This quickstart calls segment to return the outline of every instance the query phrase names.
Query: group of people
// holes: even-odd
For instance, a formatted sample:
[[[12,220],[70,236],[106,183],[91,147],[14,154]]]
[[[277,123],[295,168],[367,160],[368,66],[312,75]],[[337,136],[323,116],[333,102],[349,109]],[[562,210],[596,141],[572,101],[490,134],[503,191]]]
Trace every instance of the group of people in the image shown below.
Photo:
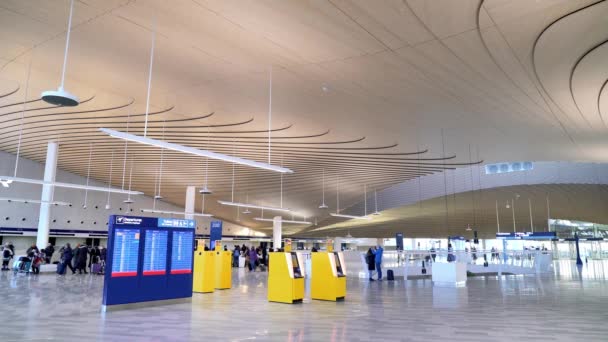
[[[55,248],[49,243],[46,248],[41,250],[34,244],[28,248],[24,257],[21,257],[22,267],[24,272],[29,273],[30,269],[33,274],[38,274],[40,270],[40,265],[44,263],[50,263]],[[15,256],[15,248],[13,242],[7,242],[2,249],[2,271],[10,270],[9,263]]]
[[[260,266],[267,266],[267,251],[264,247],[260,246],[256,248],[255,246],[248,247],[243,244],[241,247],[235,246],[232,254],[233,258],[233,267],[239,267],[239,258],[244,257],[248,269],[253,272]]]
[[[382,281],[382,268],[381,270],[382,262],[383,250],[382,246],[379,245],[374,248],[369,248],[366,255],[366,262],[368,266],[369,281],[374,281],[373,276],[374,271],[377,271],[378,280]]]
[[[70,244],[66,243],[64,247],[61,248],[59,252],[61,256],[60,262],[64,269],[69,268],[75,275],[77,270],[79,274],[87,274],[87,265],[91,272],[93,272],[92,267],[97,264],[105,265],[107,250],[104,246],[99,247],[99,246],[90,247],[84,244],[77,244],[75,248],[72,248]]]

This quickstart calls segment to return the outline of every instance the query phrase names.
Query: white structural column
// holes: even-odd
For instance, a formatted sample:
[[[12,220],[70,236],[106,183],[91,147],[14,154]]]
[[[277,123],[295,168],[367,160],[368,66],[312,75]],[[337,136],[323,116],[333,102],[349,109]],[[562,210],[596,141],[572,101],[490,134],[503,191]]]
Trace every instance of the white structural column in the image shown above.
[[[334,251],[341,251],[342,243],[344,242],[344,238],[340,237],[336,237],[335,239],[334,237],[334,243],[333,245]]]
[[[273,219],[273,245],[275,249],[281,248],[282,236],[282,217],[280,216],[275,216]]]
[[[41,202],[40,206],[38,227],[36,244],[40,249],[45,248],[48,242],[49,236],[51,216],[50,212],[51,210],[51,202],[53,201],[54,193],[54,185],[45,184],[42,188]],[[59,144],[53,141],[48,143],[44,175],[44,181],[54,183],[56,179],[58,154]]]
[[[196,195],[195,186],[187,186],[186,190],[185,207],[185,219],[194,219],[193,215],[195,211],[195,203]]]

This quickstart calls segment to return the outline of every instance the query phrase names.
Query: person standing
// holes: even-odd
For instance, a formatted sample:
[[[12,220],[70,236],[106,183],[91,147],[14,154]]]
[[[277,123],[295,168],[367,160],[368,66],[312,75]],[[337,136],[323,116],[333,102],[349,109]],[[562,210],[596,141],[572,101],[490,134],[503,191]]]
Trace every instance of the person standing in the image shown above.
[[[375,260],[375,267],[377,271],[378,276],[378,280],[381,281],[382,279],[382,272],[381,268],[383,253],[383,249],[381,245],[378,245],[375,251],[374,250]]]
[[[45,262],[48,264],[50,264],[52,259],[52,255],[53,255],[55,250],[53,245],[50,243],[48,243],[47,246],[44,251],[45,255]]]
[[[13,256],[13,253],[9,247],[9,245],[8,243],[4,245],[4,248],[2,252],[3,263],[2,264],[2,271],[8,271],[9,269],[8,265]]]
[[[374,281],[373,277],[373,273],[375,269],[375,256],[372,250],[372,248],[369,248],[366,255],[366,261],[368,268],[369,277],[369,281]]]
[[[72,260],[74,256],[74,253],[69,243],[67,243],[63,249],[63,252],[61,256],[61,261],[64,265],[64,268],[69,267],[72,272],[72,275],[76,273],[74,268],[72,264]]]
[[[238,245],[236,246],[235,247],[233,253],[233,267],[237,267],[238,269],[239,265],[240,249]]]
[[[256,263],[258,259],[258,255],[256,250],[254,246],[253,245],[249,251],[249,255],[250,271],[255,271],[256,269]]]
[[[78,270],[79,274],[83,274],[81,273],[87,274],[86,268],[87,264],[87,259],[88,251],[87,246],[83,245],[84,244],[79,244],[77,250],[75,254],[76,260],[75,259],[76,265],[76,269]]]

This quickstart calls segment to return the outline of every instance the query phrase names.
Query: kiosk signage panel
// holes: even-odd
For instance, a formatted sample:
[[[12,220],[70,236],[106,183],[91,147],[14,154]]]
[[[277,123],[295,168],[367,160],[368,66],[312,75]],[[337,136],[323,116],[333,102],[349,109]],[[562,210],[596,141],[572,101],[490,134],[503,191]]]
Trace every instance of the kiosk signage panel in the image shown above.
[[[168,236],[168,231],[164,230],[148,230],[145,236],[144,253],[143,276],[166,275]]]
[[[172,299],[188,298],[192,297],[192,276],[194,235],[195,221],[179,219],[162,219],[146,217],[113,216],[109,218],[108,245],[108,251],[106,267],[111,272],[106,272],[105,276],[102,309],[106,310],[117,305]]]
[[[222,238],[222,234],[223,222],[221,221],[211,221],[210,228],[210,242],[209,246],[212,250],[214,248],[216,239],[217,240],[221,240]]]

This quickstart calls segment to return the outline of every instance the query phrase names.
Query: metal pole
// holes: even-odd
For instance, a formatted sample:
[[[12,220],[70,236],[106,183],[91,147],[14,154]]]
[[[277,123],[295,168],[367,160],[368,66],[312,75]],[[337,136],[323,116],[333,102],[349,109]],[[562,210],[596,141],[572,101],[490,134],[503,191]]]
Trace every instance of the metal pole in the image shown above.
[[[514,199],[511,199],[512,214],[513,220],[513,231],[516,232],[516,227],[515,216],[514,203]]]
[[[498,202],[496,199],[496,214],[497,228],[497,232],[500,233],[500,228],[499,217],[498,206]]]
[[[533,222],[532,209],[531,202],[530,198],[528,199],[529,205],[529,210],[530,220],[531,232],[534,233],[534,227]]]

